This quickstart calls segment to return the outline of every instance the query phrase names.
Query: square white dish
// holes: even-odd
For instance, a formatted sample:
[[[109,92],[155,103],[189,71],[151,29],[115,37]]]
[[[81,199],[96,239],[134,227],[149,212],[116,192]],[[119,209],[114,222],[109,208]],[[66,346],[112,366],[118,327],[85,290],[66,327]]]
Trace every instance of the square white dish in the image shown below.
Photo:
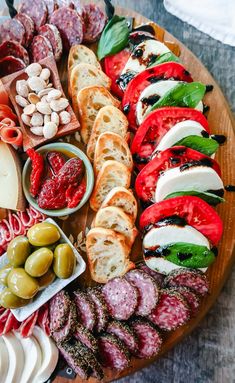
[[[13,309],[11,310],[16,319],[21,322],[27,318],[49,300],[57,293],[65,287],[79,276],[84,272],[86,268],[86,264],[82,257],[72,244],[68,238],[54,220],[48,217],[45,221],[54,224],[58,229],[61,235],[59,243],[68,243],[73,250],[77,261],[74,273],[71,277],[66,279],[62,279],[56,278],[54,282],[43,290],[38,293],[31,303],[28,304],[28,305],[18,309]],[[5,252],[0,258],[0,268],[7,264],[8,262],[7,254]],[[4,290],[4,285],[0,285],[0,291]]]

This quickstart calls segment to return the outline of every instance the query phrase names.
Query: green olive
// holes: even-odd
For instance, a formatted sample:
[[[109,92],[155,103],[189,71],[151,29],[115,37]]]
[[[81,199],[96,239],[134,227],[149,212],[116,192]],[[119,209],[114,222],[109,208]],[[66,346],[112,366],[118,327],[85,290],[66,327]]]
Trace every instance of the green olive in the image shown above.
[[[55,274],[52,269],[49,269],[44,275],[38,278],[37,279],[40,289],[41,290],[43,289],[52,283],[56,277]]]
[[[29,242],[27,238],[23,236],[16,236],[9,244],[7,250],[7,256],[11,265],[15,267],[17,267],[22,266],[25,262],[30,253],[30,246]]]
[[[67,244],[59,244],[56,248],[54,252],[54,256],[53,269],[57,277],[64,279],[69,278],[73,273],[74,268],[76,261],[76,259],[73,251],[71,247]]]
[[[13,266],[9,264],[6,265],[0,269],[0,283],[6,286],[7,286],[7,278],[10,271],[12,270]]]
[[[53,261],[53,252],[49,249],[45,247],[43,247],[33,252],[27,259],[25,263],[25,270],[30,276],[35,277],[40,277],[46,273],[50,267]]]
[[[40,288],[36,279],[29,276],[23,268],[14,268],[9,272],[7,280],[9,288],[12,292],[14,294],[21,298],[26,299],[30,299],[34,297]]]
[[[8,309],[13,309],[25,306],[26,305],[30,302],[30,300],[21,298],[12,293],[10,289],[9,288],[5,288],[0,294],[0,305]]]
[[[57,227],[54,225],[48,222],[41,222],[31,227],[28,231],[27,236],[30,243],[34,246],[45,246],[50,245],[54,243],[60,239],[60,233]]]

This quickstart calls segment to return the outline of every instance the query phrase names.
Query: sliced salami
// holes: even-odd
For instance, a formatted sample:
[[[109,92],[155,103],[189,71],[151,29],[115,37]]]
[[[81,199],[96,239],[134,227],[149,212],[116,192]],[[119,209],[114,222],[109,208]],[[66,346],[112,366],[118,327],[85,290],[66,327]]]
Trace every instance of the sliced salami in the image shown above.
[[[145,264],[141,264],[139,267],[140,269],[152,277],[156,282],[159,288],[160,287],[164,284],[163,283],[165,276],[162,274],[151,269]]]
[[[33,332],[33,330],[36,324],[38,317],[38,310],[32,314],[25,320],[22,322],[20,326],[18,331],[20,332],[21,337],[23,337],[23,338],[31,336]]]
[[[175,287],[181,286],[182,287],[187,287],[194,291],[200,295],[203,296],[207,294],[209,289],[209,285],[206,276],[199,270],[194,270],[186,269],[182,268],[172,272],[165,278],[164,282],[164,286]]]
[[[99,332],[105,329],[107,325],[108,321],[108,310],[103,296],[101,292],[97,289],[91,289],[87,291],[87,292],[90,298],[94,304],[96,313],[96,324],[95,329],[98,333]]]
[[[60,351],[60,352],[69,365],[74,371],[74,372],[80,376],[80,378],[85,380],[88,378],[89,374],[89,368],[85,360],[81,357],[77,348],[74,344],[70,344],[69,342],[65,341],[61,342],[57,345]]]
[[[9,211],[8,218],[9,223],[12,231],[14,234],[14,236],[22,235],[23,234],[25,229],[24,228],[20,219],[18,215]]]
[[[190,317],[190,310],[184,298],[180,294],[176,292],[171,290],[166,289],[161,291],[160,296],[159,302],[155,308],[147,318],[161,329],[168,331],[172,331],[186,323]]]
[[[138,343],[137,338],[133,330],[126,323],[118,321],[111,321],[108,325],[107,330],[106,328],[107,333],[115,335],[118,338],[123,342],[129,351],[133,354],[135,353],[135,352],[138,348]]]
[[[52,332],[61,329],[64,325],[67,319],[70,310],[70,306],[71,302],[68,293],[63,290],[62,290],[54,296],[50,301],[49,306],[49,314],[50,328]]]
[[[70,308],[69,315],[68,313],[67,319],[63,327],[56,331],[54,331],[52,332],[52,336],[56,342],[57,343],[58,343],[62,341],[67,340],[71,338],[75,330],[75,329],[77,318],[75,305],[72,303],[71,302]]]
[[[25,29],[23,25],[19,20],[13,19],[6,19],[0,26],[0,41],[1,43],[5,41],[15,41],[21,44],[22,45],[24,45],[25,41]]]
[[[97,352],[98,348],[97,340],[96,339],[90,331],[85,328],[82,324],[78,323],[77,322],[75,332],[73,336],[83,344],[94,352]]]
[[[27,65],[29,64],[29,58],[28,53],[24,47],[21,44],[14,41],[4,41],[0,46],[0,59],[1,59],[7,56],[13,56],[20,59]]]
[[[9,332],[13,330],[15,330],[19,328],[20,324],[20,321],[19,323],[11,312],[8,316],[7,321],[6,319],[5,325],[3,331],[1,335],[7,334]]]
[[[26,47],[28,47],[32,41],[34,34],[35,29],[34,24],[34,22],[31,17],[26,14],[20,13],[18,13],[14,18],[21,22],[25,29],[25,41],[24,43]]]
[[[135,313],[136,315],[145,316],[149,315],[156,305],[158,300],[158,289],[154,279],[147,274],[140,270],[136,269],[128,272],[125,277],[129,282],[135,286],[138,291],[138,304]]]
[[[88,43],[92,43],[98,40],[105,26],[107,19],[104,13],[99,6],[98,6],[94,4],[88,4],[84,6],[83,16],[83,20],[85,24],[85,31],[83,39],[84,42]]]
[[[98,339],[99,355],[102,365],[109,368],[114,369],[121,371],[128,367],[130,362],[130,358],[127,349],[123,343],[118,338],[113,335],[109,334],[102,334]]]
[[[161,347],[162,341],[161,337],[159,333],[152,324],[146,321],[147,320],[135,319],[137,320],[133,320],[130,324],[131,327],[134,331],[137,337],[138,341],[138,346],[135,351],[135,355],[139,358],[150,358],[157,355]]]
[[[39,308],[37,323],[46,334],[48,336],[50,336],[49,316],[49,308],[47,303],[45,304]]]
[[[79,322],[85,326],[88,330],[92,331],[95,326],[96,322],[96,317],[95,308],[94,304],[86,293],[85,293],[78,290],[74,292],[74,301],[76,305],[78,317]]]
[[[121,320],[128,320],[134,313],[137,306],[138,298],[138,293],[137,289],[124,278],[122,277],[118,277],[113,279],[106,283],[102,288],[102,293],[108,308],[109,313],[114,319]]]
[[[46,37],[39,35],[38,35],[34,37],[32,42],[29,48],[30,57],[32,62],[38,62],[43,59],[49,56],[51,56],[53,55],[53,51],[52,46],[50,42]]]
[[[172,288],[179,293],[184,297],[188,304],[190,308],[191,312],[191,316],[195,316],[197,313],[198,309],[200,305],[200,299],[198,295],[194,292],[188,288],[184,287],[179,287],[175,288]]]
[[[56,9],[56,1],[54,0],[44,0],[44,2],[46,5],[47,6],[48,18],[48,20],[50,16]]]
[[[42,0],[38,0],[32,3],[32,1],[30,0],[23,0],[20,4],[18,12],[21,13],[28,15],[33,21],[35,25],[36,30],[37,30],[43,25],[46,23],[48,11],[47,13],[47,7],[44,1]]]
[[[92,372],[92,376],[99,380],[102,380],[104,376],[104,373],[102,368],[96,357],[92,351],[81,343],[82,342],[77,341],[75,346],[77,349],[80,355],[86,362]]]
[[[46,37],[51,44],[53,51],[54,57],[56,61],[59,61],[62,55],[62,48],[63,50],[62,44],[62,40],[59,31],[55,25],[49,24],[45,24],[39,28],[38,34],[43,36]]]
[[[56,26],[60,32],[63,43],[63,48],[69,52],[70,47],[77,44],[81,43],[83,39],[83,23],[81,18],[75,10],[69,7],[63,7],[58,9],[51,15],[50,19],[50,23]]]
[[[0,76],[3,77],[18,71],[24,69],[26,66],[23,60],[16,58],[13,56],[7,56],[0,60]]]

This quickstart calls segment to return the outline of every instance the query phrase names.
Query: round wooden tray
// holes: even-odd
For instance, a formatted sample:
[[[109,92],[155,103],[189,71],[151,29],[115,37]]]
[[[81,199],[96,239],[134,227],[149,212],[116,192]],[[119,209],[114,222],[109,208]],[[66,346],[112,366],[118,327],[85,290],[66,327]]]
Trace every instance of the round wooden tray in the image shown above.
[[[230,272],[235,256],[234,246],[235,240],[235,193],[226,192],[225,195],[226,202],[218,207],[218,211],[224,223],[224,233],[218,249],[219,253],[217,260],[209,269],[208,274],[210,285],[210,294],[203,299],[197,316],[184,326],[164,337],[163,347],[157,358],[146,360],[132,359],[130,367],[124,371],[120,373],[107,369],[103,382],[109,382],[130,374],[148,365],[168,351],[179,342],[196,327],[214,303],[220,292]],[[211,107],[208,116],[209,125],[213,133],[224,134],[227,138],[227,142],[219,149],[216,159],[221,166],[224,185],[235,184],[235,143],[233,126],[234,122],[228,104],[219,87],[208,71],[198,59],[181,43],[166,31],[157,26],[158,35],[159,39],[171,42],[172,48],[177,52],[180,47],[180,60],[191,73],[195,81],[200,81],[206,84],[213,84],[214,87],[213,92],[208,93],[205,98],[205,103]],[[73,233],[75,240],[79,232],[83,231],[90,225],[93,215],[87,204],[77,213],[72,216],[68,221],[64,221],[63,228],[67,234]],[[136,12],[122,8],[116,8],[117,14],[135,18],[135,26],[151,21]],[[67,90],[67,64],[66,59],[61,62],[59,70],[63,88]],[[86,286],[92,284],[87,271],[79,281],[81,286]],[[54,382],[61,383],[68,383],[72,381],[58,376]],[[137,254],[140,244],[138,240],[133,253]],[[73,382],[80,383],[84,381],[78,377]],[[88,382],[93,383],[97,382],[95,378],[90,378]]]

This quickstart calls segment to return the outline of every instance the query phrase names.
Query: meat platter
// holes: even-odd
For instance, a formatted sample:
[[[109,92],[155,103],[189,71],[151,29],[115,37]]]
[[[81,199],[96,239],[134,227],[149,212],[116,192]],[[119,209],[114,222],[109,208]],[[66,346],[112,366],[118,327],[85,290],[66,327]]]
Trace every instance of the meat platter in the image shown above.
[[[108,382],[132,373],[159,358],[196,327],[216,299],[228,275],[234,260],[234,183],[233,118],[222,92],[207,70],[188,49],[162,28],[133,11],[113,7],[109,2],[82,6],[79,2],[40,0],[32,10],[29,0],[23,0],[19,6],[17,15],[0,26],[0,140],[1,175],[0,209],[0,382],[68,382],[72,379],[77,382]],[[29,362],[34,352],[34,364]]]

